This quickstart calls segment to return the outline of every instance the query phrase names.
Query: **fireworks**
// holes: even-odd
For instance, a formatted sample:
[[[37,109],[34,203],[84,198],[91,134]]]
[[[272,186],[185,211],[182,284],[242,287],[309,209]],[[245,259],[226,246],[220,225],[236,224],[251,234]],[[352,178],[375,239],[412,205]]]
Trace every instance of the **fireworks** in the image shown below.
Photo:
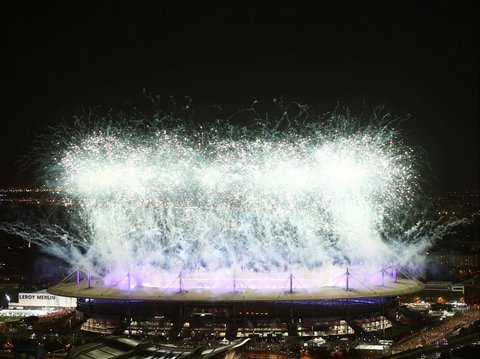
[[[293,126],[278,132],[265,126],[250,128],[228,125],[207,127],[151,126],[146,131],[108,124],[96,125],[95,129],[68,133],[59,141],[47,170],[52,185],[65,191],[78,204],[69,210],[75,212],[77,232],[45,235],[45,230],[30,238],[70,261],[73,268],[103,279],[106,284],[132,288],[136,286],[169,288],[175,286],[180,274],[186,288],[231,290],[231,278],[235,277],[238,288],[281,289],[291,272],[304,288],[338,285],[347,267],[364,284],[379,284],[381,268],[414,264],[424,245],[414,241],[402,218],[412,205],[418,183],[414,152],[401,142],[394,128],[371,124],[361,129],[343,115],[333,114],[327,121]]]

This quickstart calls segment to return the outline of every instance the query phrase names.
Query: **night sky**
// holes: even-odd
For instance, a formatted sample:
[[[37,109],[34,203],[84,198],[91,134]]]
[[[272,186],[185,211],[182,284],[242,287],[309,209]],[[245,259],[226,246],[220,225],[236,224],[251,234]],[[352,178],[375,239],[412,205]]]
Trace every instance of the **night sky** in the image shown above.
[[[440,190],[465,189],[478,190],[479,174],[479,120],[478,83],[479,16],[478,1],[293,1],[280,3],[273,1],[159,1],[155,2],[137,1],[23,1],[20,5],[14,0],[0,2],[0,113],[1,127],[0,186],[14,186],[35,183],[30,171],[20,171],[19,159],[27,153],[37,135],[87,106],[120,107],[141,97],[143,89],[166,98],[190,96],[198,107],[216,104],[233,109],[249,106],[253,100],[268,102],[281,96],[287,101],[297,101],[312,105],[318,113],[332,111],[339,104],[355,111],[370,112],[373,107],[383,104],[387,112],[410,119],[400,124],[406,143],[424,148],[431,170],[429,180],[433,188]]]

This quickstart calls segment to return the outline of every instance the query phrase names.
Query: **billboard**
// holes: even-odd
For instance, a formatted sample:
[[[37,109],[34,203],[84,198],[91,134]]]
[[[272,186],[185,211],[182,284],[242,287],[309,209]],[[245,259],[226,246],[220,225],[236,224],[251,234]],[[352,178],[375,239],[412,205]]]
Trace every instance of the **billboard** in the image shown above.
[[[46,307],[65,308],[73,308],[77,306],[77,298],[66,297],[54,295],[50,294],[45,291],[38,291],[40,292],[26,293],[18,293],[18,305],[25,307],[33,307],[42,308]]]

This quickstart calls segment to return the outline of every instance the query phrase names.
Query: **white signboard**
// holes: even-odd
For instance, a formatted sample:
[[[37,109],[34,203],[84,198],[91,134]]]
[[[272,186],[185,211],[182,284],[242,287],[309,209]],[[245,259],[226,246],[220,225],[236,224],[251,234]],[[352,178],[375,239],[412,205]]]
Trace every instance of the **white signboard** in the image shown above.
[[[25,307],[45,307],[68,308],[73,308],[77,306],[77,298],[73,298],[53,295],[48,293],[45,291],[39,291],[41,292],[27,293],[19,293],[18,298],[19,298],[18,305]]]

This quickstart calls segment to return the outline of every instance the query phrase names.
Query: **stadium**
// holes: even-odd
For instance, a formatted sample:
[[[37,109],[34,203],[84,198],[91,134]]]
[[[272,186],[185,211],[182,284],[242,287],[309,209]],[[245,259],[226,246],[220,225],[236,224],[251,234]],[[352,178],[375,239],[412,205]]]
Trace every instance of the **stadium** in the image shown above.
[[[429,227],[417,210],[418,168],[414,152],[403,144],[395,129],[373,123],[363,128],[347,115],[334,114],[323,122],[305,123],[299,118],[281,132],[262,123],[249,127],[215,124],[208,128],[161,123],[148,128],[96,123],[93,132],[87,128],[58,136],[53,153],[47,153],[46,177],[62,196],[66,220],[63,227],[47,221],[36,227],[13,225],[8,229],[68,262],[74,273],[49,289],[50,294],[79,298],[78,307],[88,318],[83,329],[106,334],[133,333],[173,338],[211,335],[229,340],[244,336],[266,335],[271,337],[342,335],[386,329],[396,319],[395,297],[421,290],[423,286],[414,279],[424,261],[423,254],[429,243]]]
[[[142,337],[159,337],[169,340],[197,338],[199,342],[208,337],[212,339],[222,339],[230,341],[246,337],[261,337],[267,340],[277,340],[287,337],[306,337],[355,335],[367,335],[391,327],[397,316],[396,305],[396,297],[423,290],[424,286],[421,282],[398,276],[395,281],[387,282],[377,286],[368,286],[353,279],[347,272],[344,277],[344,285],[336,287],[324,287],[313,290],[296,287],[293,275],[289,276],[285,290],[279,291],[247,289],[239,289],[217,293],[207,290],[184,290],[180,279],[177,288],[154,288],[136,287],[129,290],[124,290],[114,286],[107,286],[100,280],[94,280],[88,276],[81,280],[75,274],[47,290],[52,294],[78,298],[77,309],[88,318],[82,329],[103,334],[113,334],[126,333],[130,335]]]

